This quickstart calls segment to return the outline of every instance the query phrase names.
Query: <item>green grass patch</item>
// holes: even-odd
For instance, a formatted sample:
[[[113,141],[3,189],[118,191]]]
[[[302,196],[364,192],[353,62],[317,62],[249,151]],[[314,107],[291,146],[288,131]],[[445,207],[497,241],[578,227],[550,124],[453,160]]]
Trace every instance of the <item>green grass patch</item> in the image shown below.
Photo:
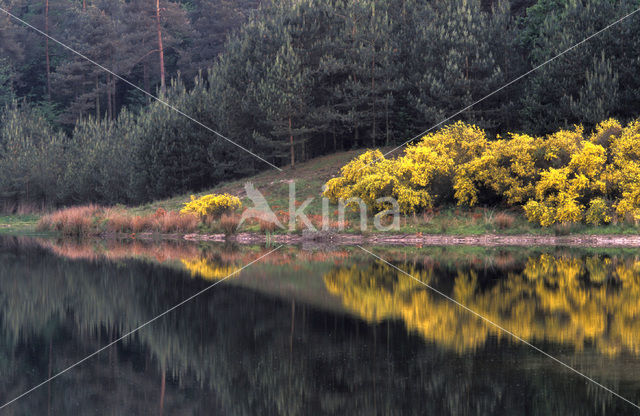
[[[36,234],[36,227],[40,217],[39,215],[30,214],[28,215],[8,215],[0,216],[0,234]]]

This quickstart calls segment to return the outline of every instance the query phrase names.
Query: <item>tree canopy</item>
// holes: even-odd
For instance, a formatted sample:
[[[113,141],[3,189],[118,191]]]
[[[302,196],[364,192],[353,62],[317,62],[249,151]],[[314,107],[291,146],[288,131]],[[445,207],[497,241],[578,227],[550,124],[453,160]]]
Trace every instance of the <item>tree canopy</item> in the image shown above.
[[[331,0],[159,1],[58,1],[51,3],[4,0],[0,4],[28,22],[48,33],[151,94],[159,94],[172,106],[274,164],[282,166],[343,149],[399,144],[471,105],[454,119],[476,124],[490,133],[509,132],[543,134],[580,123],[587,129],[610,116],[626,122],[636,117],[640,93],[640,28],[634,15],[505,88],[499,88],[639,7],[639,0]],[[8,127],[12,118],[23,117],[23,129],[51,132],[28,145],[61,150],[60,173],[48,179],[47,197],[11,186],[0,191],[12,203],[68,204],[88,200],[107,203],[138,202],[211,186],[219,181],[266,169],[269,166],[84,59],[6,16],[0,16],[0,103],[4,104],[1,149],[7,148],[10,134],[21,134],[20,140],[36,140]],[[0,152],[0,175],[4,178],[18,162],[24,172],[35,172],[36,157],[17,162],[10,151]],[[34,178],[21,177],[21,182],[34,183]],[[166,74],[166,90],[162,89],[162,74]]]

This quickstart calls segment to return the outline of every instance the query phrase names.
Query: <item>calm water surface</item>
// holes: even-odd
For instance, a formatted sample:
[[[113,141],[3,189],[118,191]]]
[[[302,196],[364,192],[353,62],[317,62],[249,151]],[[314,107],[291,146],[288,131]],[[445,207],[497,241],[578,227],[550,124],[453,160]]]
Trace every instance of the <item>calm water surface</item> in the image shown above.
[[[563,415],[638,414],[637,409],[516,340],[354,247],[336,250],[285,247],[246,270],[0,411],[9,415],[198,415],[202,414],[259,415],[383,414],[468,415],[552,414]],[[4,237],[0,241],[0,398],[4,403],[263,254],[272,248],[168,243],[82,243]],[[640,404],[640,253],[630,250],[391,248],[370,248],[377,254],[634,402]]]

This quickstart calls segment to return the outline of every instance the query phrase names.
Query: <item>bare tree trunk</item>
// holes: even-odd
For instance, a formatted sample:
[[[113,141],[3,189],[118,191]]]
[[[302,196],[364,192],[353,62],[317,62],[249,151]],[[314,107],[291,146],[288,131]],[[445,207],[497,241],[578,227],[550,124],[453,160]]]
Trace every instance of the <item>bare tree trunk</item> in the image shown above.
[[[290,145],[291,159],[291,169],[295,168],[295,151],[293,135],[292,128],[292,120],[290,116],[288,120],[289,124]]]
[[[110,79],[110,75],[107,75],[106,89],[107,99],[107,117],[110,119],[114,118],[113,117],[112,111],[111,92],[110,85],[111,81]]]
[[[372,115],[373,119],[372,126],[372,147],[376,147],[376,105],[375,82],[375,45],[373,45],[373,53],[371,67],[371,76],[372,88],[371,92],[372,108]]]
[[[48,99],[51,100],[51,92],[50,69],[50,64],[49,43],[49,39],[47,36],[45,39],[46,69],[47,85],[47,91]],[[49,32],[49,0],[45,0],[45,32],[48,36]]]
[[[111,101],[112,105],[112,114],[114,119],[115,119],[117,115],[116,96],[116,84],[117,80],[116,78],[112,76],[111,83],[111,91],[112,97]]]
[[[161,91],[163,94],[166,88],[165,77],[165,73],[164,52],[163,47],[161,27],[160,16],[160,0],[156,0],[156,19],[157,27],[158,45],[160,64]]]
[[[335,127],[334,125],[332,129],[333,143],[333,151],[336,152],[337,152],[337,137]]]
[[[144,88],[147,92],[151,93],[150,88],[149,73],[149,69],[146,60],[143,64],[143,72]],[[147,95],[147,102],[150,102],[150,99]]]
[[[387,94],[385,101],[385,114],[386,122],[385,120],[386,128],[386,134],[385,145],[389,147],[390,141],[390,130],[389,109],[389,94]]]
[[[96,110],[95,108],[96,115],[96,119],[101,119],[100,108],[100,96],[99,81],[99,77],[96,77],[96,81],[95,94],[96,95],[95,100]]]
[[[83,0],[83,5],[82,7],[83,11],[86,11],[86,0]]]
[[[354,146],[356,149],[359,145],[359,127],[358,118],[355,105],[351,108],[353,109],[353,113],[354,121],[353,119],[354,127]],[[354,85],[356,85],[358,81],[357,74],[354,73],[353,76],[354,81]]]

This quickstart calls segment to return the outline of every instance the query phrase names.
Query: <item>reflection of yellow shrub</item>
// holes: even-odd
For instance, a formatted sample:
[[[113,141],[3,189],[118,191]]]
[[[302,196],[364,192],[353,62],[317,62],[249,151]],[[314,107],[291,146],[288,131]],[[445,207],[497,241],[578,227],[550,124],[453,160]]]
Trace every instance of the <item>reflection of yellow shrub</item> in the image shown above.
[[[192,195],[190,201],[186,203],[180,213],[193,213],[203,217],[220,215],[224,213],[231,212],[241,208],[242,204],[239,198],[228,194],[211,194],[196,198]]]
[[[374,210],[385,209],[375,199],[393,196],[398,202],[402,212],[408,213],[430,208],[438,204],[455,202],[460,205],[472,206],[478,203],[481,194],[489,202],[523,206],[528,219],[543,226],[549,226],[555,223],[569,223],[585,221],[592,224],[610,223],[612,213],[621,217],[630,216],[640,222],[640,120],[623,127],[617,120],[609,119],[599,124],[588,139],[581,126],[568,130],[560,130],[543,138],[537,138],[519,134],[510,134],[508,139],[488,141],[483,131],[474,126],[458,122],[426,136],[418,143],[407,148],[405,154],[394,159],[387,159],[377,150],[367,152],[343,167],[342,175],[329,181],[324,195],[335,201],[357,197]]]
[[[223,279],[229,276],[233,273],[239,270],[239,267],[231,266],[220,266],[206,259],[189,260],[183,259],[182,262],[186,269],[190,271],[193,277],[199,277],[205,280],[218,280]]]
[[[585,259],[544,255],[527,260],[523,273],[510,275],[490,288],[482,288],[474,271],[458,272],[449,296],[504,328],[529,341],[540,340],[572,345],[578,350],[591,343],[602,353],[614,355],[624,351],[640,355],[640,272],[640,262],[590,256]],[[502,332],[408,277],[380,264],[374,264],[368,268],[337,268],[325,275],[325,282],[329,291],[341,298],[345,306],[368,320],[401,319],[406,323],[408,329],[416,331],[426,339],[461,352],[482,346],[490,335],[505,336]],[[411,269],[407,272],[433,286],[437,282],[433,269],[421,270]]]

